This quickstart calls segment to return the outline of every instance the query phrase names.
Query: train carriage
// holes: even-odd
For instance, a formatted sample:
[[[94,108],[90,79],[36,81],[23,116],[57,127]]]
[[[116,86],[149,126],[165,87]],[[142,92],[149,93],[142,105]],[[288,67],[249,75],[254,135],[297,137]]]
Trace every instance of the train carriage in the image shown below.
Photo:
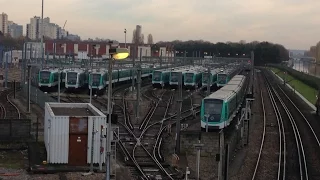
[[[197,89],[201,82],[202,73],[201,69],[196,70],[186,71],[184,74],[184,86],[186,89],[190,88]]]
[[[219,71],[219,69],[214,69],[209,72],[211,73],[205,72],[202,73],[201,81],[202,81],[201,85],[206,87],[208,84],[208,79],[210,83],[210,87],[214,86],[215,84],[216,86],[217,80],[217,75]]]
[[[223,70],[221,70],[217,75],[217,85],[218,87],[222,87],[226,85],[230,80],[231,79],[237,74],[239,73],[239,67],[233,67]]]
[[[68,70],[66,73],[66,77],[65,84],[66,90],[70,92],[77,91],[78,91],[84,88],[88,85],[88,72],[82,69],[71,69],[73,70]]]
[[[159,87],[157,86],[164,87],[166,85],[170,84],[169,83],[170,70],[169,69],[165,69],[163,70],[154,70],[152,73],[152,83],[153,87]]]
[[[233,79],[226,85],[220,89],[202,100],[201,105],[201,128],[205,129],[208,124],[208,129],[222,129],[228,126],[234,118],[242,103],[246,92],[246,87],[245,85],[246,77],[242,75],[238,75]]]
[[[170,72],[169,77],[169,84],[171,88],[175,88],[178,87],[179,83],[179,75],[181,72],[182,76],[182,86],[184,86],[184,76],[187,71],[189,71],[187,67],[184,68],[183,66],[183,68],[175,69]]]

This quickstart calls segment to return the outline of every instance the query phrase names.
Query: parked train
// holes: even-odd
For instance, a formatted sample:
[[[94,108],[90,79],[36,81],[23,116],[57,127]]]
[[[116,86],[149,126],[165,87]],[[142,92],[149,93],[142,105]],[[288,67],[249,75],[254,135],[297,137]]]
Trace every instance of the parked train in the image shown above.
[[[184,74],[184,87],[187,89],[194,89],[198,88],[201,84],[202,72],[205,70],[202,68],[194,68],[189,71],[187,70]]]
[[[109,83],[109,79],[108,72],[106,69],[102,69],[100,70],[95,70],[90,74],[89,75],[89,91],[91,88],[91,84],[92,82],[92,87],[93,93],[98,94],[102,94],[108,85]],[[117,69],[112,71],[112,83],[115,84],[127,82],[128,80],[132,80],[132,69]],[[142,69],[141,70],[141,78],[149,77],[152,71],[152,69],[150,68],[144,68]]]
[[[214,69],[209,72],[211,73],[206,72],[202,72],[202,80],[201,78],[202,82],[202,86],[207,86],[208,84],[208,79],[210,83],[210,87],[214,86],[215,84],[216,86],[217,80],[217,75],[220,70],[221,69]]]
[[[171,70],[172,69],[165,69],[161,70],[154,70],[152,73],[152,83],[153,87],[163,87],[169,84],[169,78]]]
[[[80,90],[85,88],[88,84],[88,71],[87,71],[83,69],[71,69],[67,71],[66,72],[65,81],[65,85],[66,91],[71,92]]]
[[[179,84],[179,75],[181,72],[182,76],[182,86],[184,86],[184,81],[185,73],[189,71],[190,68],[188,67],[179,67],[181,68],[173,69],[172,69],[171,73],[170,71],[169,80],[169,84],[171,88],[177,88]]]
[[[219,73],[218,71],[217,78],[217,85],[218,87],[222,87],[226,85],[232,78],[240,72],[240,67],[238,66],[232,66],[226,69],[221,69]]]
[[[228,126],[235,116],[241,106],[243,101],[246,94],[246,77],[242,75],[235,75],[228,83],[228,84],[223,87],[210,95],[203,99],[201,103],[201,113],[200,111],[201,119],[201,129],[205,129],[208,124],[208,129],[222,129]]]

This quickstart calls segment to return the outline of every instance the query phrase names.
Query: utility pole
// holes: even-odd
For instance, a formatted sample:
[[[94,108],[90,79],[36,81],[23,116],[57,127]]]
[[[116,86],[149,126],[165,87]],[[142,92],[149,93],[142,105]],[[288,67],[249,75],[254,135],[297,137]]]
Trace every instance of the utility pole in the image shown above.
[[[136,46],[134,46],[133,56],[132,63],[133,64],[132,71],[132,87],[131,91],[133,92],[134,91],[135,79],[134,81],[135,77],[135,58],[136,50]]]
[[[201,144],[200,141],[200,139],[198,143],[199,144],[194,144],[194,146],[197,152],[196,155],[197,153],[196,160],[196,180],[199,180],[200,178],[200,159],[201,155],[200,157],[201,150],[204,145],[205,144]]]
[[[224,155],[223,157],[224,149],[224,133],[223,128],[219,133],[219,156],[218,171],[218,180],[223,180],[223,159]]]
[[[107,148],[105,149],[107,150],[106,155],[106,180],[110,180],[111,170],[111,114],[112,114],[111,110],[112,88],[112,63],[113,59],[111,53],[110,55],[109,65],[108,74],[108,100],[107,104],[108,114],[107,131],[106,144]],[[111,42],[110,44],[110,49],[111,47]]]
[[[43,16],[44,4],[44,0],[42,0],[42,6],[41,21],[41,69],[43,68],[44,60],[44,49],[43,45],[44,31]]]
[[[208,74],[207,87],[207,96],[211,95],[210,94],[211,80],[211,76],[210,67],[208,64]]]
[[[28,87],[27,94],[28,92],[27,103],[27,111],[29,114],[31,110],[30,109],[30,100],[31,86],[31,65],[28,65]]]
[[[140,114],[140,97],[141,99],[140,95],[141,91],[140,93],[141,89],[141,65],[138,65],[137,72],[137,96],[136,94],[137,98],[137,102],[136,117],[136,121],[138,122]]]
[[[179,94],[177,102],[178,102],[178,113],[176,127],[176,154],[180,154],[180,139],[181,123],[181,118],[182,102],[182,72],[179,72],[179,79],[178,83],[179,81],[178,87],[179,85]]]
[[[162,68],[162,48],[160,51],[160,68]]]
[[[89,79],[90,83],[89,81],[90,85],[90,105],[92,102],[92,86],[93,82],[92,75],[92,70],[90,73],[90,78]]]
[[[61,91],[60,93],[61,89],[61,68],[59,68],[58,73],[59,74],[58,77],[58,101],[60,104],[60,97]]]
[[[5,88],[9,88],[7,87],[8,77],[8,61],[9,57],[8,56],[8,52],[5,52],[6,54],[5,71]]]
[[[126,35],[127,31],[128,30],[124,29],[125,39],[125,49],[126,47]]]

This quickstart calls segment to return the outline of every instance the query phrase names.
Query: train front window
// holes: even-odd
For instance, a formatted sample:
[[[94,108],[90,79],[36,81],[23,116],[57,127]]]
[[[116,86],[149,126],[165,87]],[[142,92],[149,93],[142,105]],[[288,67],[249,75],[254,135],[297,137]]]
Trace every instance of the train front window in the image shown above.
[[[98,86],[100,83],[100,79],[101,75],[99,74],[92,74],[92,85],[94,86]]]
[[[206,83],[208,82],[208,77],[209,77],[208,73],[203,73],[203,77],[201,78],[203,78],[203,82]]]
[[[68,84],[75,85],[77,82],[77,73],[75,72],[68,72],[67,75],[67,80]]]
[[[204,113],[205,115],[209,115],[208,120],[210,122],[215,122],[220,121],[221,117],[223,102],[222,100],[212,99],[205,99],[204,102]]]
[[[49,83],[50,75],[51,73],[48,71],[41,71],[40,74],[40,82],[43,83]]]
[[[222,84],[226,83],[227,75],[225,74],[219,74],[218,77],[218,83]]]
[[[177,72],[171,72],[171,82],[178,82],[178,77],[179,73]]]
[[[153,80],[156,81],[160,81],[161,79],[161,72],[157,71],[156,70],[153,74]]]
[[[192,83],[193,81],[193,75],[195,74],[191,73],[186,73],[185,78],[185,82],[188,83]]]

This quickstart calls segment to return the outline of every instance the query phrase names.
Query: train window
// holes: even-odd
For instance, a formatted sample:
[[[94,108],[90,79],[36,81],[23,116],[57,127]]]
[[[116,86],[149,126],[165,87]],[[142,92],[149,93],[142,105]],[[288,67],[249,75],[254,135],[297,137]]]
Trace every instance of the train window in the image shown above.
[[[40,74],[41,79],[49,79],[50,77],[50,75],[51,73],[47,71],[41,71]]]
[[[219,74],[217,80],[218,78],[218,83],[222,83],[220,84],[226,83],[227,75],[225,74]]]
[[[154,71],[153,76],[153,80],[158,81],[162,80],[161,79],[161,72],[157,71]]]
[[[220,121],[222,110],[223,105],[223,101],[218,99],[205,99],[204,102],[204,113],[205,115],[209,115],[209,117],[208,121]]]
[[[185,76],[185,82],[189,83],[193,81],[193,73],[186,73]]]
[[[4,79],[2,74],[1,76],[0,74],[0,80],[3,80]]]
[[[171,72],[171,81],[174,82],[178,82],[178,77],[179,73],[177,72]]]

